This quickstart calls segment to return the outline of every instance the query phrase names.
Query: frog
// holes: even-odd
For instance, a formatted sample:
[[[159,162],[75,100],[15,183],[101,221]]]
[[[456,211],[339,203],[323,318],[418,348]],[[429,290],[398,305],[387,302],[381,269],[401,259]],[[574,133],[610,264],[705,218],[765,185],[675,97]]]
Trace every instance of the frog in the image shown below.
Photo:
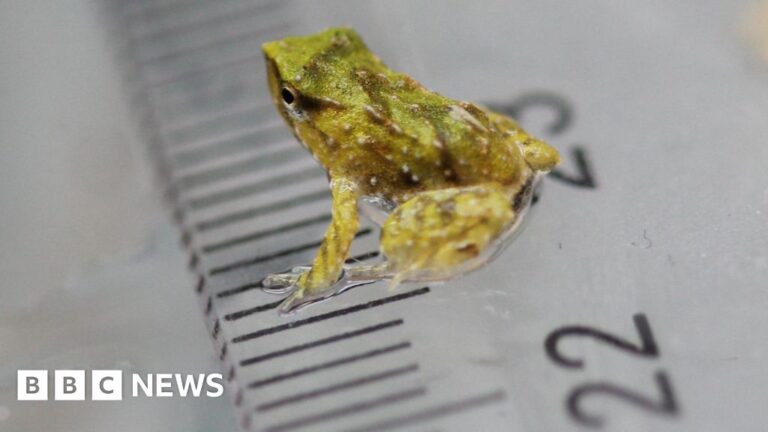
[[[287,37],[262,44],[271,101],[297,139],[326,171],[331,194],[332,218],[311,266],[297,267],[288,272],[270,274],[261,281],[264,289],[288,294],[278,310],[284,314],[339,293],[353,281],[367,282],[390,279],[392,288],[404,282],[443,282],[480,268],[498,255],[522,221],[540,177],[553,169],[560,161],[558,150],[525,131],[515,120],[477,104],[453,99],[430,90],[404,73],[393,71],[367,47],[360,35],[350,27],[333,27],[311,35]],[[383,261],[374,264],[346,263],[359,228],[361,209],[380,225],[379,247]]]

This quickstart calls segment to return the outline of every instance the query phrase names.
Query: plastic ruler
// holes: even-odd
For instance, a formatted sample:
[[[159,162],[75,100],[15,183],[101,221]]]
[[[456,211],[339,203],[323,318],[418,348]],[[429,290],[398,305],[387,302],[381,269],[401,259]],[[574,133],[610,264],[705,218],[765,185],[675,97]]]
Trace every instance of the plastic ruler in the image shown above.
[[[768,307],[768,177],[765,167],[768,157],[768,78],[736,36],[742,2],[690,1],[589,2],[585,3],[484,1],[470,7],[466,2],[304,2],[233,0],[139,0],[109,4],[131,94],[190,259],[205,319],[221,361],[241,428],[266,432],[411,430],[415,431],[666,430],[765,430],[767,394]],[[386,62],[445,94],[488,104],[511,115],[562,150],[565,163],[546,179],[525,231],[492,265],[457,281],[437,286],[404,285],[392,293],[381,283],[361,287],[286,318],[275,313],[279,298],[260,291],[261,277],[311,261],[331,214],[326,175],[295,141],[268,100],[260,43],[288,35],[310,33],[331,25],[353,25]],[[364,221],[351,255],[360,260],[377,259],[377,227]]]

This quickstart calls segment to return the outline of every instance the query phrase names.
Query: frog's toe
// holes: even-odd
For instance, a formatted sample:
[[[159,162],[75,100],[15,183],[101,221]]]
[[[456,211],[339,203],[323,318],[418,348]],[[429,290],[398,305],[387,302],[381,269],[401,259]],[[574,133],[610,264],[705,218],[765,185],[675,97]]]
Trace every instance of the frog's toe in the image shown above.
[[[309,271],[312,268],[308,266],[299,266],[293,268],[290,272],[276,273],[270,274],[263,279],[261,283],[263,292],[264,291],[271,294],[286,294],[296,289],[297,284],[301,275]]]
[[[323,299],[324,298],[315,298],[318,296],[308,295],[302,290],[296,289],[282,301],[278,309],[278,313],[281,315],[287,315],[296,312],[298,310]]]
[[[288,290],[289,294],[279,307],[278,312],[282,315],[290,314],[303,308],[322,301],[340,294],[348,290],[361,286],[371,284],[380,279],[376,279],[353,277],[345,271],[337,281],[331,285],[323,288],[306,289],[302,287],[299,280],[295,286]]]

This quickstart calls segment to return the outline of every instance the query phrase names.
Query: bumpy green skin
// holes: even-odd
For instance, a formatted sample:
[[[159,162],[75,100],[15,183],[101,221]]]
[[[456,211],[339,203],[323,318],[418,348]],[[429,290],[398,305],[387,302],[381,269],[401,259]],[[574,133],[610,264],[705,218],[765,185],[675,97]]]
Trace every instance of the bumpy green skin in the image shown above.
[[[510,203],[529,186],[536,173],[549,170],[560,161],[555,149],[527,134],[513,120],[466,102],[454,100],[430,91],[407,75],[390,70],[369,50],[356,32],[347,28],[332,28],[314,35],[288,38],[263,45],[271,92],[275,105],[297,137],[327,170],[336,187],[334,207],[343,205],[340,201],[367,196],[381,197],[403,206],[393,213],[384,225],[382,248],[390,262],[380,274],[398,280],[411,278],[420,272],[450,276],[450,269],[462,261],[477,256],[516,219]],[[346,220],[334,220],[311,271],[296,280],[282,280],[297,284],[297,297],[326,290],[338,277],[351,240],[343,225],[357,227],[356,212],[347,212]],[[444,209],[470,209],[464,205],[456,206],[457,199],[489,206],[487,219]],[[426,220],[431,228],[430,234],[422,239],[413,229],[397,230],[397,226]],[[436,208],[443,208],[439,215],[446,228],[440,235],[440,221],[434,220]],[[462,251],[454,257],[444,251],[452,248]],[[494,229],[476,229],[479,223]],[[414,244],[424,245],[414,251]]]

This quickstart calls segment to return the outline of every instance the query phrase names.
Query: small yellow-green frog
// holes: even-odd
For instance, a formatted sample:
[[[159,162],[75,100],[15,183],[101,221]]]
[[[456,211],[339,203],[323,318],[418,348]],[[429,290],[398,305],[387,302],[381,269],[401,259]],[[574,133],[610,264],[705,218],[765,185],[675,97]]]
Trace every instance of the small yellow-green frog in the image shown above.
[[[343,275],[345,282],[391,279],[394,285],[403,281],[433,281],[449,279],[481,266],[499,251],[526,211],[537,175],[548,171],[560,161],[557,150],[526,133],[512,119],[467,102],[454,100],[430,91],[408,76],[391,70],[375,55],[370,52],[358,34],[350,28],[332,28],[310,36],[288,38],[264,44],[268,81],[274,104],[298,139],[327,170],[332,194],[332,219],[312,266],[266,277],[263,286],[292,292],[280,308],[285,313],[344,289],[338,282]],[[359,226],[357,201],[361,200],[387,211],[382,224],[380,247],[386,261],[378,264],[344,266]]]

